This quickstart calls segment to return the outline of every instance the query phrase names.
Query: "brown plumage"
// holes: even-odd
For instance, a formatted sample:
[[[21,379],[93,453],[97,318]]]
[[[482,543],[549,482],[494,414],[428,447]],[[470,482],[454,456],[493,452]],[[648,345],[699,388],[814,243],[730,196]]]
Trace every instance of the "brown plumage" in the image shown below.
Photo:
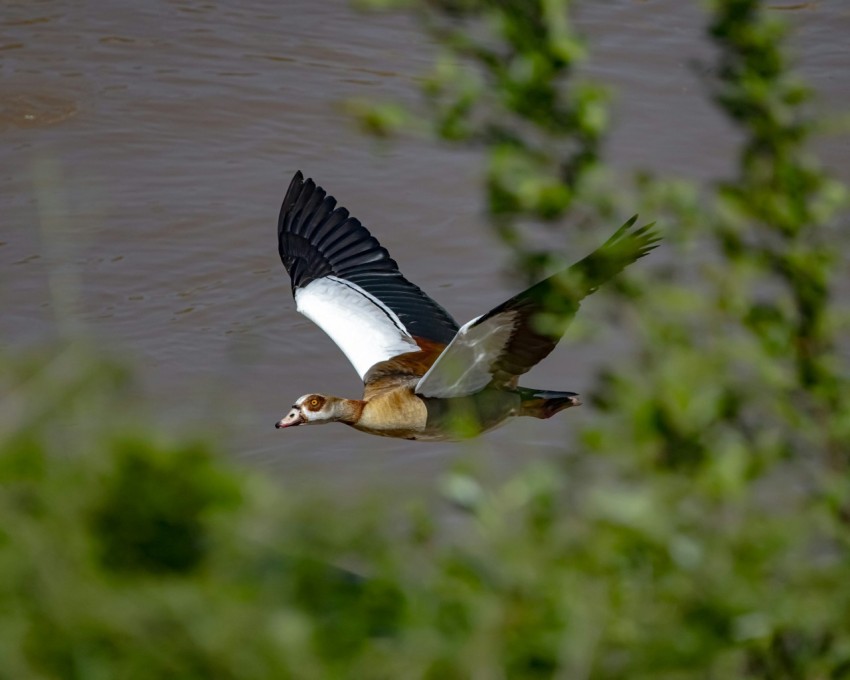
[[[369,434],[420,440],[451,439],[479,434],[514,416],[545,418],[580,403],[575,393],[535,390],[518,386],[518,378],[552,351],[583,298],[657,245],[659,239],[649,225],[632,230],[637,218],[630,219],[600,248],[571,267],[548,278],[460,328],[449,313],[401,275],[397,265],[376,239],[331,196],[299,172],[295,174],[282,204],[278,225],[279,254],[291,277],[296,308],[326,331],[354,365],[365,385],[362,400],[314,394],[301,396],[276,427],[341,422]],[[541,314],[548,324],[540,326]]]

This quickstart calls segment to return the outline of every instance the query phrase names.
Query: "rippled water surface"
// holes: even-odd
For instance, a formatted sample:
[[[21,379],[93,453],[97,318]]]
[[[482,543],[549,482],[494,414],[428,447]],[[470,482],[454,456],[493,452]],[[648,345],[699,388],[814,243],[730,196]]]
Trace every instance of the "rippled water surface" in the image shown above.
[[[427,483],[461,454],[500,470],[516,466],[516,444],[543,457],[558,453],[577,423],[594,416],[590,408],[577,409],[548,422],[518,421],[470,445],[420,444],[369,437],[340,426],[275,432],[273,424],[296,396],[311,390],[357,396],[360,380],[328,338],[294,310],[287,280],[276,253],[275,222],[282,194],[296,168],[317,179],[377,235],[408,276],[445,305],[462,322],[492,307],[518,289],[503,277],[504,256],[481,220],[479,156],[412,139],[381,147],[360,135],[341,105],[350,98],[410,98],[434,51],[405,16],[359,15],[344,2],[295,0],[107,2],[4,0],[0,20],[0,341],[7,347],[40,341],[65,331],[89,333],[138,358],[159,419],[218,430],[217,418],[228,417],[229,449],[246,461],[292,479],[355,487],[368,481],[398,488]],[[713,54],[702,36],[701,2],[613,0],[588,4],[579,14],[595,55],[586,72],[616,89],[615,128],[606,153],[618,170],[645,167],[696,178],[713,178],[729,170],[735,133],[705,105],[695,62]],[[796,26],[794,43],[802,71],[818,90],[824,107],[847,108],[850,103],[850,4],[834,0],[775,7]],[[607,350],[567,339],[525,383],[582,392]],[[823,157],[845,179],[849,144],[844,138],[830,140]]]

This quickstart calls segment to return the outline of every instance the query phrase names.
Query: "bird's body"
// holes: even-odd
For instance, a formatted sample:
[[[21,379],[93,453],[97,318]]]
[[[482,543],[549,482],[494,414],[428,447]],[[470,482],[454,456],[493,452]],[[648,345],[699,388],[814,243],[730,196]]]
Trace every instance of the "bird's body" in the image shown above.
[[[548,355],[556,344],[583,297],[654,247],[659,240],[649,226],[630,231],[636,218],[629,221],[598,250],[566,270],[539,283],[460,328],[449,313],[401,275],[395,262],[371,234],[327,193],[299,172],[293,178],[281,208],[278,226],[279,254],[291,278],[297,310],[319,325],[345,353],[365,383],[362,400],[314,394],[302,395],[276,427],[282,428],[309,423],[341,422],[374,435],[420,440],[444,440],[473,436],[494,428],[514,416],[548,417],[579,402],[576,393],[533,390],[518,386],[518,377]]]

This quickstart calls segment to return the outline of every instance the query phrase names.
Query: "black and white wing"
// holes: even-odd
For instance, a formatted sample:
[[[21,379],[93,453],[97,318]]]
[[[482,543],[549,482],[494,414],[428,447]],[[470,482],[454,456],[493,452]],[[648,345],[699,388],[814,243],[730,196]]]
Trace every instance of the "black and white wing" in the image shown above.
[[[600,285],[655,248],[660,240],[651,224],[632,231],[637,215],[627,222],[601,247],[569,268],[542,281],[483,315],[466,323],[417,384],[416,393],[425,397],[459,397],[475,393],[492,383],[501,386],[510,384],[515,377],[523,374],[548,355],[555,347],[578,308],[582,299],[597,289]]]
[[[351,362],[362,380],[373,365],[401,354],[418,350],[417,337],[445,345],[455,337],[459,326],[445,310],[399,272],[397,264],[364,226],[311,179],[305,181],[301,172],[297,172],[291,182],[281,207],[278,224],[278,241],[280,257],[290,276],[297,310],[312,320],[330,336]]]

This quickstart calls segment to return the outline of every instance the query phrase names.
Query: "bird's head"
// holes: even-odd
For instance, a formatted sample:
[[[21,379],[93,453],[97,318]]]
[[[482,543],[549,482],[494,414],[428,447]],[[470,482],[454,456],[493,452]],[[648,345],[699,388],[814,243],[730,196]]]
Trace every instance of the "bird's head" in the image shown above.
[[[321,424],[338,420],[336,405],[338,398],[315,394],[307,394],[298,398],[287,415],[276,423],[275,428],[284,428],[296,426],[302,424]]]

